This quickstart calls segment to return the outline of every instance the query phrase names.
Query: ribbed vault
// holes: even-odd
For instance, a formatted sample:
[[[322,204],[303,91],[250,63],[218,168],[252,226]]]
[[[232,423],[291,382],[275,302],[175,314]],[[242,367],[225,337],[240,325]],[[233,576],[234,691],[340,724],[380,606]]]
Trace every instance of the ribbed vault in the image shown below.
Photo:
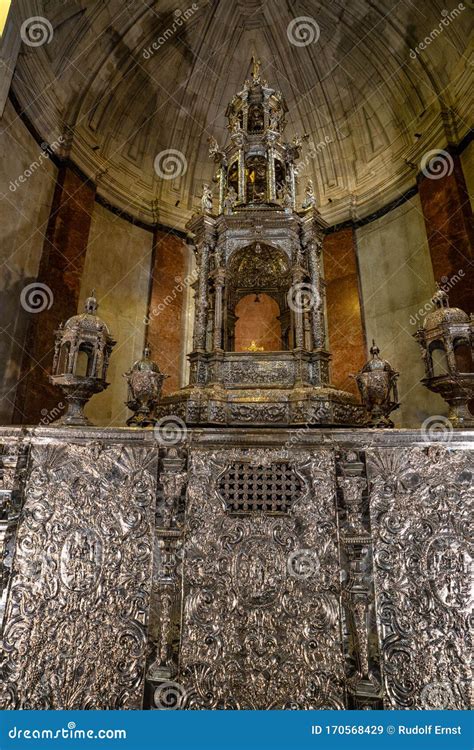
[[[99,193],[113,204],[142,219],[183,227],[195,204],[203,181],[212,179],[213,165],[207,154],[207,139],[211,134],[222,144],[227,135],[224,113],[230,99],[248,76],[251,56],[255,51],[262,63],[262,71],[269,84],[281,90],[289,106],[287,136],[308,133],[307,157],[300,171],[300,193],[309,178],[313,179],[323,216],[331,223],[366,215],[399,196],[414,183],[422,155],[432,148],[459,142],[467,132],[471,67],[468,63],[468,41],[473,15],[468,8],[448,22],[420,54],[410,54],[446,17],[445,0],[420,2],[384,0],[333,0],[323,3],[306,0],[212,0],[178,8],[173,0],[125,2],[117,0],[33,3],[19,0],[23,17],[45,16],[55,29],[52,41],[40,47],[22,46],[12,86],[22,109],[45,141],[56,141],[59,135],[66,135],[66,154],[97,182]],[[178,149],[188,164],[184,174],[175,180],[161,180],[154,169],[155,156],[166,149]],[[319,40],[302,47],[289,42],[288,25],[299,17],[309,17],[319,25]],[[158,39],[166,39],[156,50],[143,54]]]

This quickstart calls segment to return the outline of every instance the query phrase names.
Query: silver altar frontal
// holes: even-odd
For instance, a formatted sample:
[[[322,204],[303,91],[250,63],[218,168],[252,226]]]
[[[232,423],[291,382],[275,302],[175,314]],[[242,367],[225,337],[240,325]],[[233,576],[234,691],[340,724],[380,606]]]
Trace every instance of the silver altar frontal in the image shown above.
[[[472,561],[473,432],[463,431],[429,436],[418,430],[345,429],[209,428],[191,429],[171,446],[159,442],[154,429],[44,428],[0,428],[0,547],[3,551],[0,608],[0,706],[5,709],[378,709],[469,708],[471,683],[470,568]]]
[[[286,106],[281,93],[269,87],[260,74],[259,63],[254,60],[251,77],[227,107],[231,142],[222,150],[214,138],[210,138],[210,153],[216,164],[217,210],[214,214],[212,190],[204,184],[200,210],[187,225],[194,242],[198,273],[195,289],[195,309],[193,350],[189,356],[191,366],[189,386],[163,399],[158,410],[158,415],[177,414],[188,424],[263,424],[286,425],[293,424],[358,425],[369,424],[369,415],[353,395],[331,386],[329,374],[330,355],[326,346],[324,287],[321,264],[321,250],[325,224],[317,210],[311,184],[307,188],[301,211],[297,212],[295,190],[296,166],[303,140],[296,136],[291,143],[283,141]],[[278,304],[281,333],[279,351],[236,351],[236,305],[247,296],[269,295]]]

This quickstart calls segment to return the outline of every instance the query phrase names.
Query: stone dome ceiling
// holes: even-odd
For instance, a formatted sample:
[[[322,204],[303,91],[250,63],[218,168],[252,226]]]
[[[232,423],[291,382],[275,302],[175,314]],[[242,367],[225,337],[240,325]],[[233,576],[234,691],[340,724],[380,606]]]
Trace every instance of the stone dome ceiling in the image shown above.
[[[22,45],[13,81],[13,91],[22,110],[43,140],[50,143],[64,137],[63,153],[97,182],[98,193],[113,205],[142,220],[183,228],[197,202],[203,182],[212,180],[214,166],[208,155],[208,139],[212,134],[222,145],[227,137],[225,111],[228,103],[249,75],[251,54],[256,53],[262,64],[262,75],[270,85],[281,90],[288,106],[286,137],[308,134],[299,181],[299,195],[311,177],[323,216],[331,224],[368,215],[412,188],[424,153],[460,141],[468,132],[472,66],[469,62],[468,43],[473,11],[468,7],[451,18],[445,1],[339,0],[323,3],[306,0],[213,0],[178,7],[175,2],[125,2],[121,0],[62,2],[55,0],[34,3],[18,0],[24,18],[36,15],[47,18],[54,30],[50,42],[41,46]],[[156,156],[169,148],[180,152],[183,174],[174,179],[161,179],[154,168]],[[416,49],[431,34],[423,52]]]

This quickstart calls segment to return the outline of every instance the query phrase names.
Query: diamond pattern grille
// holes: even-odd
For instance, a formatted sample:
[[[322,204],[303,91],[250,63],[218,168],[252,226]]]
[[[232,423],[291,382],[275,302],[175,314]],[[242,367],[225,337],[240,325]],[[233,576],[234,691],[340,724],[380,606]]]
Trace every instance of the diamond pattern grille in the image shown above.
[[[256,512],[287,513],[293,503],[297,501],[303,492],[303,483],[289,464],[284,462],[277,462],[267,466],[257,466],[244,462],[240,462],[229,467],[220,478],[218,485],[219,492],[226,504],[227,511],[233,514]]]

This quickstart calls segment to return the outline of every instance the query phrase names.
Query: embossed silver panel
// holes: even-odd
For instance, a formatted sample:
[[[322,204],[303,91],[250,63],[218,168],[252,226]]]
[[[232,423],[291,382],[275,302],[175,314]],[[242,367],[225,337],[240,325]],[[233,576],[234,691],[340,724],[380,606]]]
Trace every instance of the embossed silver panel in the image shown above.
[[[245,456],[237,450],[210,452],[195,450],[190,467],[184,565],[184,619],[182,636],[180,682],[186,692],[188,708],[266,709],[271,708],[344,708],[343,658],[340,641],[339,597],[340,593],[335,504],[333,451],[321,450],[316,453],[295,451],[290,460],[304,487],[303,495],[291,507],[287,515],[277,516],[262,512],[239,516],[229,515],[217,490],[219,478],[229,466],[246,459],[261,470],[283,459],[282,451],[256,450]],[[299,555],[304,559],[309,554],[316,564],[309,570],[294,564]]]
[[[32,447],[31,467],[26,486],[23,513],[18,529],[16,553],[5,619],[1,697],[1,708],[69,709],[140,708],[142,701],[146,630],[151,585],[153,512],[156,492],[156,451],[135,447],[92,443],[88,445],[60,444],[41,445]]]
[[[0,706],[7,708],[334,708],[468,708],[471,645],[469,599],[474,473],[473,434],[455,432],[446,445],[443,436],[428,443],[420,431],[244,429],[190,429],[185,443],[160,447],[158,488],[158,448],[150,430],[0,428],[0,541],[4,546],[2,607],[6,601],[0,657]],[[232,487],[224,487],[234,467],[247,466],[246,507],[234,512]]]
[[[472,651],[469,622],[471,611],[469,597],[472,581],[472,525],[474,460],[472,452],[446,449],[442,446],[369,450],[368,468],[371,480],[370,506],[375,554],[375,580],[378,626],[380,630],[386,707],[399,709],[428,708],[468,709],[470,703],[471,672],[469,662]]]

